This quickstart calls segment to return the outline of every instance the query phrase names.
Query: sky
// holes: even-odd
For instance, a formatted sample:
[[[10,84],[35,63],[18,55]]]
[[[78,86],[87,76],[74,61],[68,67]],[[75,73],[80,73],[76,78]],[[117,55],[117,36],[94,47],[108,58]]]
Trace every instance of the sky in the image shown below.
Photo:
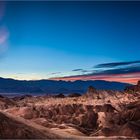
[[[49,79],[56,80],[103,80],[124,82],[133,83],[135,84],[140,78],[140,5],[139,1],[135,2],[125,1],[112,2],[78,1],[60,1],[62,2],[54,1],[40,1],[4,2],[0,1],[0,77],[11,78],[25,80]]]

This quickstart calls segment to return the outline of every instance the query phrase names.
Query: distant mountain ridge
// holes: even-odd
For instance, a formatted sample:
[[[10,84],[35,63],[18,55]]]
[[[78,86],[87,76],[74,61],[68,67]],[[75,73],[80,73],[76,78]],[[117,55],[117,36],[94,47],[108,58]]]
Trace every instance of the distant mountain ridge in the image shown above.
[[[132,85],[131,84],[125,83],[116,82],[112,82],[100,80],[91,81],[93,80],[85,81],[80,80],[74,81],[63,81],[45,80],[32,80],[28,81],[24,80],[18,80],[12,79],[0,78],[0,93],[27,93],[25,94],[34,93],[38,93],[53,94],[64,93],[62,94],[77,93],[85,93],[88,87],[91,86],[95,87],[96,89],[111,90],[123,90],[127,87]]]

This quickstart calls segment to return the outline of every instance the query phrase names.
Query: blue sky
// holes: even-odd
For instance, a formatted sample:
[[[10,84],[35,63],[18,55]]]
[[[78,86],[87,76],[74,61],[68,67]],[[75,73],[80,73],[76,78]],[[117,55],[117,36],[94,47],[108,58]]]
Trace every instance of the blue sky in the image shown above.
[[[92,70],[93,66],[104,63],[132,61],[140,60],[140,40],[139,42],[140,34],[140,2],[94,2],[96,1],[88,2],[51,2],[47,1],[41,2],[29,2],[1,2],[1,8],[0,23],[0,37],[5,41],[0,41],[1,45],[0,54],[1,63],[0,68],[1,77],[8,77],[20,79],[43,79],[55,77],[72,76],[82,74],[80,71],[71,71],[74,69],[81,69]]]

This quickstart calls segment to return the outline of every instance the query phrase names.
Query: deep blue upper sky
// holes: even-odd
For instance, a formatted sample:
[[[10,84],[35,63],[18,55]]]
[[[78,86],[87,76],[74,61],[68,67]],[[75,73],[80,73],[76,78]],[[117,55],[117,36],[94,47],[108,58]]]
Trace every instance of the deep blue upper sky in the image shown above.
[[[8,76],[21,79],[34,79],[51,77],[50,73],[61,72],[67,75],[71,75],[72,74],[71,70],[79,68],[91,68],[95,65],[101,63],[140,60],[140,2],[94,2],[96,1],[88,2],[51,2],[47,1],[45,2],[6,2],[1,4],[4,8],[3,16],[0,21],[0,27],[5,28],[4,32],[7,36],[6,42],[8,45],[8,49],[1,53],[0,70],[2,76],[8,77]]]

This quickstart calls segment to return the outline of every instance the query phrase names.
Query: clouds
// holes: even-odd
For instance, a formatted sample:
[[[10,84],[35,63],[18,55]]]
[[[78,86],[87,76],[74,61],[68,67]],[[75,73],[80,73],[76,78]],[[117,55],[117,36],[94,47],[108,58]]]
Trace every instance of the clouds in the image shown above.
[[[88,73],[92,71],[92,70],[79,69],[75,69],[71,71],[73,72],[77,72],[84,73]]]
[[[122,66],[125,66],[133,64],[140,64],[140,60],[136,61],[132,61],[126,62],[119,62],[109,63],[99,64],[93,67],[96,68],[110,68]]]
[[[115,75],[120,74],[126,74],[135,73],[139,73],[140,71],[140,60],[135,61],[123,62],[110,63],[106,63],[97,65],[93,68],[100,68],[98,72],[96,73],[91,73],[91,75],[108,75],[117,74]]]
[[[60,72],[52,72],[54,73],[50,73],[50,75],[54,75],[62,73]]]
[[[6,28],[7,27],[0,27],[0,45],[4,44],[5,43],[9,36],[9,34]]]
[[[73,69],[75,70],[71,70],[74,71],[82,71],[84,69]]]
[[[91,73],[91,75],[101,75],[108,74],[106,75],[115,74],[124,74],[133,73],[140,72],[140,65],[136,66],[128,67],[121,68],[117,68],[106,70],[101,70],[96,73]]]
[[[5,3],[4,2],[0,2],[0,55],[2,55],[6,50],[7,52],[8,46],[9,32],[6,26],[7,25],[4,25],[2,21],[4,16],[5,7]]]
[[[78,69],[72,70],[75,71],[85,71],[85,74],[83,75],[103,75],[122,74],[135,73],[140,72],[140,61],[131,61],[127,62],[123,62],[109,63],[99,64],[93,67],[93,69],[89,71],[90,70]]]
[[[5,52],[8,48],[8,43],[9,33],[6,27],[5,26],[1,26],[3,27],[0,27],[0,53],[1,53]]]
[[[56,77],[52,79],[57,80],[72,80],[70,81],[79,80],[100,80],[117,81],[121,82],[136,83],[140,78],[140,62],[139,60],[137,61],[121,62],[109,63],[99,64],[95,66],[94,66],[92,70],[80,69],[74,69],[73,72],[80,72],[77,75],[73,74],[74,75],[69,75],[62,77]],[[84,74],[83,72],[84,70]]]

